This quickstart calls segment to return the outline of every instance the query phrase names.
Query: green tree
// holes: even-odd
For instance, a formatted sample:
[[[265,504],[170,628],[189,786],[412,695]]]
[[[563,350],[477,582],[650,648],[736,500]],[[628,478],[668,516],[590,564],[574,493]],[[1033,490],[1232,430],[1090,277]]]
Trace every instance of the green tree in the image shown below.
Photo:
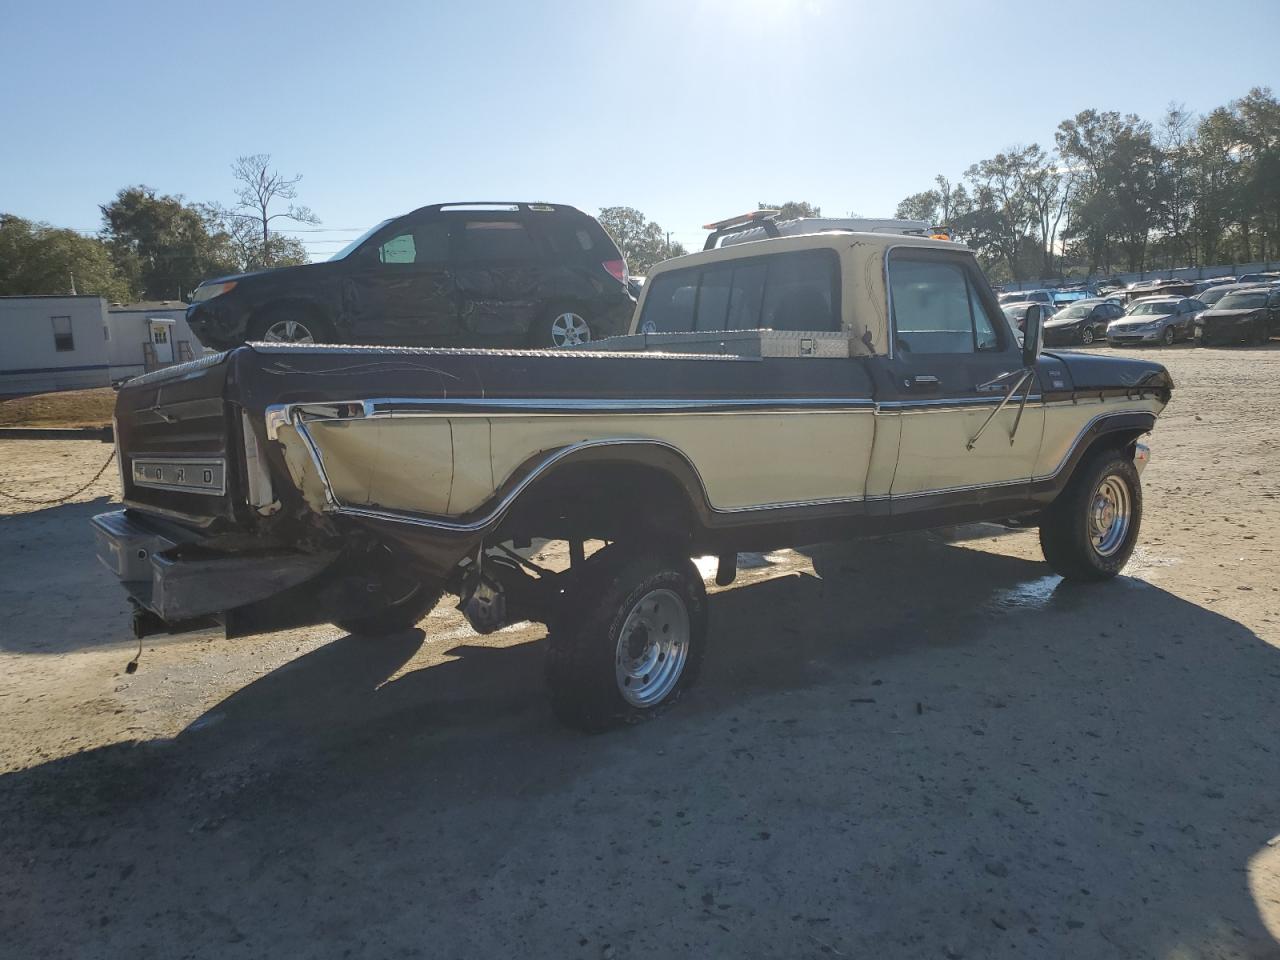
[[[771,209],[776,209],[780,211],[776,219],[783,221],[802,218],[814,218],[822,216],[820,207],[804,201],[788,201],[781,204],[758,203],[758,209],[762,210]]]
[[[98,295],[113,301],[131,300],[129,284],[118,273],[107,246],[100,240],[43,223],[35,223],[10,214],[0,214],[0,295],[64,295],[73,293]]]
[[[238,262],[238,270],[245,272],[309,263],[309,259],[305,247],[298,239],[277,231],[270,232],[264,248],[262,237],[255,219],[243,217],[217,203],[204,206],[204,214],[215,232],[225,236]]]
[[[632,207],[617,206],[602,208],[597,219],[613,239],[623,254],[631,274],[639,276],[646,274],[652,266],[664,260],[683,255],[687,252],[681,244],[670,241],[668,236],[656,222],[647,220],[642,212]]]
[[[899,202],[896,208],[895,216],[900,219],[906,219],[927,221],[931,224],[940,223],[941,197],[938,191],[930,189],[909,196]]]
[[[182,196],[159,195],[150,187],[140,185],[121,189],[113,201],[100,207],[103,221],[103,233],[117,268],[135,294],[146,299],[180,299],[187,295],[203,280],[213,276],[238,272],[240,263],[229,237],[203,206],[187,203]]]

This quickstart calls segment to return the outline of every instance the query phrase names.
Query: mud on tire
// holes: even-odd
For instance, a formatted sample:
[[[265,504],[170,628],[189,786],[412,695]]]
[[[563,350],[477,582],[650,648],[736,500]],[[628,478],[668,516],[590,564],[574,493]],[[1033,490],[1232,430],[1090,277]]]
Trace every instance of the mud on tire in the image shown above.
[[[632,548],[612,544],[587,560],[578,582],[566,593],[563,611],[551,625],[545,670],[554,714],[567,725],[590,733],[651,718],[676,702],[697,676],[705,652],[707,611],[704,582],[691,561],[668,550]]]

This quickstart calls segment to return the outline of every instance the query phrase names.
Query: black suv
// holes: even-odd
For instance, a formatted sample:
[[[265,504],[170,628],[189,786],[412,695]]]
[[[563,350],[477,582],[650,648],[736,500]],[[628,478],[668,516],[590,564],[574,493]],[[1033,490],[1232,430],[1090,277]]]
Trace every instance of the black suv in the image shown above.
[[[220,350],[248,341],[368,343],[429,346],[534,347],[568,346],[627,332],[635,301],[628,292],[625,262],[617,246],[594,218],[570,206],[539,203],[452,203],[427,206],[377,225],[326,261],[204,281],[196,290],[185,317],[202,344]]]

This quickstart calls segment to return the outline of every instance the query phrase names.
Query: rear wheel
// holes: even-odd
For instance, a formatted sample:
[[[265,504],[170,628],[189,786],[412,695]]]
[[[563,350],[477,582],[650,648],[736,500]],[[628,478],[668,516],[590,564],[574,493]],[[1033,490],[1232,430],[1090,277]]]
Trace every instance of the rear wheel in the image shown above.
[[[437,605],[443,592],[439,586],[423,583],[418,583],[410,586],[405,593],[377,612],[367,616],[345,619],[335,622],[336,626],[354,635],[375,637],[404,631],[412,628]]]
[[[1056,572],[1068,580],[1097,581],[1115,577],[1123,568],[1134,550],[1142,516],[1142,492],[1138,473],[1132,461],[1122,451],[1113,449],[1099,452],[1079,467],[1066,488],[1045,513],[1040,524],[1040,540],[1045,559]]]
[[[531,346],[561,348],[580,345],[591,342],[594,333],[589,315],[579,307],[561,304],[549,310],[531,332],[530,340]]]
[[[564,612],[551,627],[548,644],[547,676],[554,713],[565,724],[589,732],[650,719],[677,700],[696,677],[704,654],[706,635],[706,598],[703,580],[690,560],[664,549],[627,548],[614,544],[587,560],[577,583],[566,592]]]

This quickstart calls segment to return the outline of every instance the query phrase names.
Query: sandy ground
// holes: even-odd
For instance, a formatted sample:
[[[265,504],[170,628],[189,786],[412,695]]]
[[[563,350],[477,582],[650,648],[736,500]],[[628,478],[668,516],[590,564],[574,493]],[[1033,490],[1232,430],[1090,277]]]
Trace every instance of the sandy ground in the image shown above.
[[[1180,388],[1154,436],[1141,546],[1125,577],[1096,588],[1065,585],[1041,562],[1034,533],[981,528],[767,555],[712,599],[712,643],[701,685],[659,722],[594,738],[560,729],[548,714],[541,683],[542,629],[526,626],[478,639],[446,602],[410,634],[375,642],[326,627],[227,642],[211,633],[148,641],[138,673],[123,671],[133,652],[123,594],[94,560],[86,522],[117,490],[114,468],[75,503],[40,509],[0,501],[0,956],[9,957],[984,957],[1280,957],[1280,605],[1276,537],[1280,523],[1280,343],[1267,350],[1147,350],[1169,364]],[[40,497],[74,488],[100,465],[109,448],[87,441],[0,441],[0,489]]]

